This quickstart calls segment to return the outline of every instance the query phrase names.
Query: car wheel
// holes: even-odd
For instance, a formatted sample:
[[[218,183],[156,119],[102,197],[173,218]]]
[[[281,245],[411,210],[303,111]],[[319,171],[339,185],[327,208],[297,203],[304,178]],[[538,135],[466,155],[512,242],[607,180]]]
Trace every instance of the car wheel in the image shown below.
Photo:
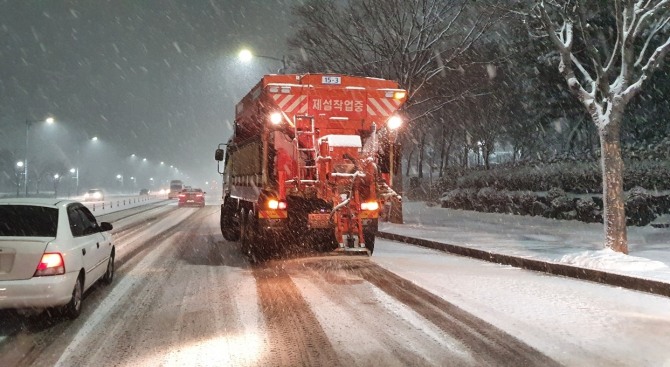
[[[108,262],[107,269],[102,279],[104,283],[104,284],[108,285],[112,283],[113,281],[115,270],[114,257],[114,253],[112,252],[109,258]]]
[[[72,296],[70,302],[63,307],[63,312],[64,316],[70,319],[76,319],[80,315],[82,306],[83,292],[83,283],[82,276],[79,276],[77,279],[72,292]]]

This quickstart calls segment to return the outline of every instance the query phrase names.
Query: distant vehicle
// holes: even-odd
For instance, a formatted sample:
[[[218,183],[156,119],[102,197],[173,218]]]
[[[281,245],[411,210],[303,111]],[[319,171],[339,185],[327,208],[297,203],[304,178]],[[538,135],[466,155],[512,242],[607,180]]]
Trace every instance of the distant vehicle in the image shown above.
[[[170,182],[170,188],[168,194],[168,199],[172,199],[177,198],[179,194],[184,188],[183,182],[180,180],[173,180],[171,181]]]
[[[147,189],[141,189],[139,193],[139,195],[149,195],[149,190]]]
[[[89,189],[84,195],[84,201],[100,201],[104,200],[104,193],[102,189]]]
[[[198,188],[187,188],[182,190],[182,191],[178,196],[178,207],[189,206],[194,206],[205,207],[205,193],[202,189]]]
[[[0,309],[10,308],[23,309],[41,309],[51,307],[60,307],[64,315],[70,318],[77,318],[81,311],[83,295],[96,281],[101,280],[108,285],[112,282],[114,275],[114,265],[115,249],[111,241],[112,236],[108,231],[112,230],[112,225],[107,222],[98,223],[95,217],[87,208],[77,201],[54,199],[0,199]]]

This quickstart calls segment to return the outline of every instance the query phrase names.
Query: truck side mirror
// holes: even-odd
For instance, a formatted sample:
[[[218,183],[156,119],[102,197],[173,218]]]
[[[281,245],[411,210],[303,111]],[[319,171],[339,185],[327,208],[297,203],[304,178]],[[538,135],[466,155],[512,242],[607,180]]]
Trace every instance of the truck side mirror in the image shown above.
[[[224,152],[223,149],[219,149],[221,148],[217,149],[216,148],[215,155],[215,160],[218,161],[223,161]]]

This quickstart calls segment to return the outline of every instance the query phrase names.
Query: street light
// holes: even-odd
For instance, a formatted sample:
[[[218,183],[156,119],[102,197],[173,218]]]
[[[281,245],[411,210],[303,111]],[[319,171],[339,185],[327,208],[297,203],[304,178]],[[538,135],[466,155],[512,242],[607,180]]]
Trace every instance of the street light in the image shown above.
[[[246,49],[242,49],[239,54],[239,57],[242,62],[249,62],[255,57],[268,59],[281,62],[283,67],[277,72],[280,74],[284,74],[287,69],[287,65],[286,56],[282,56],[282,58],[280,58],[269,56],[254,54],[250,50]]]
[[[49,117],[43,120],[33,120],[27,119],[25,120],[26,130],[25,137],[26,135],[25,146],[25,155],[23,163],[24,171],[24,176],[25,196],[28,197],[28,159],[29,137],[29,133],[30,127],[34,124],[44,122],[48,124],[53,124],[55,121],[53,117]]]
[[[123,190],[124,182],[124,176],[122,174],[118,174],[117,173],[116,178],[119,182],[120,184],[121,190]]]

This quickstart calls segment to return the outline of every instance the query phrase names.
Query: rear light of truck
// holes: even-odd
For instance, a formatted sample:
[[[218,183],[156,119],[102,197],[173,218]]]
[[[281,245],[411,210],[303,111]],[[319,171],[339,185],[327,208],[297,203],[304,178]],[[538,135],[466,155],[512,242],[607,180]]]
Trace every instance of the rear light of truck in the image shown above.
[[[284,201],[282,201],[274,199],[269,199],[267,203],[268,208],[271,209],[275,210],[278,209],[283,210],[287,209],[287,203]]]
[[[379,205],[377,201],[371,201],[367,202],[361,203],[361,210],[374,211],[379,209]]]
[[[60,275],[65,273],[64,262],[61,253],[44,253],[36,269],[34,276],[41,276]]]
[[[387,127],[392,130],[395,130],[399,128],[403,123],[402,119],[400,116],[394,115],[387,120]]]
[[[282,121],[282,117],[281,113],[277,112],[270,114],[270,122],[275,125],[277,125],[281,123]]]
[[[393,93],[393,98],[397,100],[401,100],[405,98],[406,96],[406,92],[404,91],[397,91]]]

